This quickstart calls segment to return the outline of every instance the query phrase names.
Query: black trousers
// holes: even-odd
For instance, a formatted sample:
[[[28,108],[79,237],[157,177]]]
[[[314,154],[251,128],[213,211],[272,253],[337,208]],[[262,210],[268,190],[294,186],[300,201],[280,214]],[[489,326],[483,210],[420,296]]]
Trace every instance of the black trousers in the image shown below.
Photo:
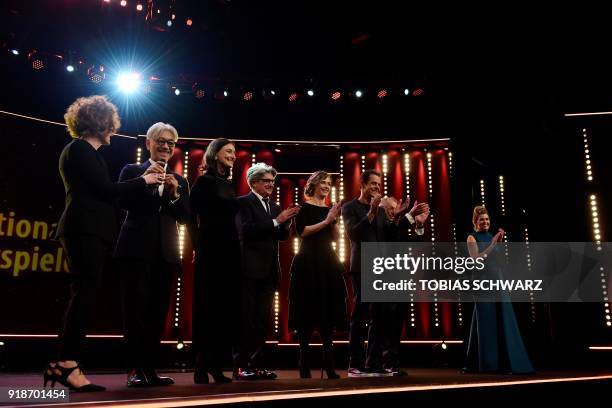
[[[71,282],[70,287],[71,296],[67,306],[59,334],[58,357],[60,361],[73,360],[80,361],[86,330],[92,326],[94,309],[96,304],[96,297],[101,287],[104,269],[111,257],[112,245],[95,236],[82,235],[59,238],[65,251],[68,262]]]
[[[369,368],[373,369],[390,368],[400,368],[399,353],[403,323],[406,312],[405,303],[367,303],[361,301],[361,276],[357,274],[352,274],[354,308],[351,317],[349,333],[349,368]],[[364,359],[364,341],[367,333],[368,343]]]
[[[160,341],[170,302],[170,296],[173,282],[176,278],[179,269],[178,265],[169,263],[159,257],[155,259],[146,261],[138,260],[120,260],[121,268],[121,280],[123,304],[124,331],[127,347],[128,367],[132,369],[154,369],[155,357],[159,352]]]
[[[263,363],[263,350],[265,345],[265,341],[271,319],[274,295],[277,285],[277,278],[275,274],[270,274],[269,278],[261,279],[256,279],[244,277],[242,284],[242,313],[243,325],[241,334],[237,340],[233,351],[234,371],[236,372],[238,368],[261,368]]]

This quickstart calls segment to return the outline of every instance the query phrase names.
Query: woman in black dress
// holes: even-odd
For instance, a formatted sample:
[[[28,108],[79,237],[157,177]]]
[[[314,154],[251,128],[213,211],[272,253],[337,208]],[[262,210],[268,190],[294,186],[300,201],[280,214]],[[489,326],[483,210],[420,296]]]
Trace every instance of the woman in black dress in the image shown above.
[[[44,384],[58,382],[74,391],[104,391],[104,387],[92,384],[83,373],[79,362],[86,329],[91,325],[91,317],[107,260],[109,259],[116,239],[117,225],[115,199],[123,194],[145,189],[146,184],[164,183],[164,175],[150,171],[137,178],[115,183],[111,181],[106,163],[98,151],[101,146],[110,144],[110,139],[120,125],[117,108],[103,96],[92,96],[78,99],[66,110],[65,119],[68,130],[73,139],[62,151],[59,161],[59,169],[66,193],[66,206],[59,222],[56,237],[61,242],[68,259],[71,284],[71,294],[59,336],[59,356],[57,361],[50,363],[44,372]]]
[[[235,145],[228,139],[221,138],[211,141],[205,153],[205,173],[196,180],[190,194],[191,211],[195,218],[194,225],[198,230],[193,233],[196,258],[194,281],[193,314],[193,344],[196,355],[194,383],[205,384],[209,383],[208,372],[212,375],[215,382],[231,382],[230,378],[223,376],[220,359],[225,354],[230,355],[229,346],[236,337],[235,329],[240,327],[240,246],[235,222],[238,206],[234,189],[229,179],[235,160]]]
[[[342,275],[345,270],[332,247],[332,243],[337,237],[336,221],[341,209],[340,203],[334,204],[330,209],[325,202],[331,190],[331,176],[323,171],[317,171],[308,179],[304,193],[306,200],[295,220],[297,232],[302,239],[299,252],[294,258],[291,268],[291,277],[289,299],[289,328],[297,331],[300,345],[299,368],[301,378],[311,378],[308,360],[308,346],[314,330],[318,329],[323,342],[323,365],[329,378],[340,378],[334,370],[333,350],[332,343],[334,329],[346,325],[346,289]]]

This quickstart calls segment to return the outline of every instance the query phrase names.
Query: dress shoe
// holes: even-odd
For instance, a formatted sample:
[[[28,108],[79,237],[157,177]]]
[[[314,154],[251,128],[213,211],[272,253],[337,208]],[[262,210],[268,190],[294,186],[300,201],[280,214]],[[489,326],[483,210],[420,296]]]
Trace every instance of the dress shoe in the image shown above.
[[[258,375],[256,371],[249,369],[244,369],[240,368],[233,374],[233,378],[236,380],[253,380],[258,379]]]
[[[255,372],[258,380],[259,379],[263,379],[272,380],[277,378],[277,374],[271,371],[264,369],[256,369]]]
[[[152,385],[147,377],[143,371],[138,369],[134,369],[128,374],[127,385],[129,387],[148,387]]]
[[[174,384],[174,380],[173,379],[169,377],[159,376],[154,369],[149,369],[149,370],[145,370],[145,374],[151,386],[166,386]]]

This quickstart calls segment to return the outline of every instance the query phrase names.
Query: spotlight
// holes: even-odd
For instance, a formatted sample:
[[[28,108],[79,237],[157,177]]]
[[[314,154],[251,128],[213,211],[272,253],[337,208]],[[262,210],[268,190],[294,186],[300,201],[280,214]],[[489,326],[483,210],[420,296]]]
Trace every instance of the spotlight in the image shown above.
[[[314,97],[314,90],[310,89],[307,91],[308,96],[312,97],[313,95]]]
[[[213,96],[215,100],[225,100],[229,95],[228,91],[226,90],[218,90],[216,91],[215,92]]]
[[[253,98],[253,93],[250,91],[245,91],[243,95],[243,100],[246,101],[251,101]]]
[[[67,65],[66,68],[67,71],[71,73],[72,71],[73,73],[75,69],[73,65]]]
[[[142,4],[137,4],[136,9],[138,11],[142,11],[143,9],[143,8]]]
[[[206,94],[204,89],[197,83],[195,83],[192,88],[192,90],[194,94],[197,99],[201,99],[205,97]]]
[[[177,350],[182,350],[184,347],[184,343],[182,341],[178,341],[176,346]]]
[[[264,88],[262,92],[263,99],[267,101],[273,100],[276,96],[276,91],[273,89],[268,88]]]
[[[127,6],[127,1],[125,0],[121,0],[120,3],[121,6],[123,7]]]
[[[384,89],[380,89],[377,93],[377,97],[380,99],[382,99],[386,97],[388,93],[386,89],[382,88]]]
[[[228,91],[226,90],[223,91],[223,96],[226,97],[230,96],[229,95]]]
[[[188,26],[192,26],[193,24],[193,23],[192,19],[187,19],[186,21],[186,25]]]
[[[45,67],[45,63],[46,59],[43,55],[35,50],[28,54],[28,58],[34,70],[41,70]]]
[[[141,81],[140,74],[135,72],[130,72],[128,73],[122,73],[118,75],[117,80],[117,85],[120,91],[127,93],[131,93],[138,89],[140,85]]]
[[[178,87],[174,89],[174,94],[177,96],[179,96],[181,93],[180,89]]]
[[[406,87],[403,91],[404,95],[407,96],[410,94],[410,90],[407,88]]]
[[[169,28],[170,27],[172,26],[172,21],[170,20],[168,20],[166,24]]]
[[[342,95],[340,91],[334,91],[333,93],[332,91],[331,98],[332,100],[337,101],[341,98]]]
[[[16,49],[11,49],[10,51],[13,55],[17,55],[16,56],[20,54],[18,50]]]
[[[89,79],[93,82],[97,84],[101,83],[105,78],[104,68],[101,64],[100,66],[94,66],[90,67],[87,71],[87,75]]]
[[[442,350],[447,350],[447,346],[448,347],[446,343],[444,342],[442,342],[441,346]]]
[[[356,98],[361,98],[363,94],[364,93],[360,90],[356,90],[355,95]]]
[[[110,0],[102,0],[106,3],[110,3]]]
[[[0,341],[0,347],[4,346],[6,344],[2,341]]]

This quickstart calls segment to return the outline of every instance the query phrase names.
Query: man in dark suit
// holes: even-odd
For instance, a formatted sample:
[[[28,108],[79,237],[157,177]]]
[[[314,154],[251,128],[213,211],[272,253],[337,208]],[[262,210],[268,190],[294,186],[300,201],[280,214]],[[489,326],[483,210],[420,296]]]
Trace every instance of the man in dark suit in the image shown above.
[[[397,360],[394,330],[396,325],[384,320],[396,320],[401,317],[389,317],[387,304],[367,303],[361,301],[361,242],[394,242],[401,238],[402,232],[414,224],[417,236],[424,235],[424,221],[429,211],[427,203],[417,204],[408,212],[409,199],[387,211],[380,205],[383,198],[380,193],[381,183],[380,174],[373,170],[365,170],[360,177],[360,196],[343,205],[342,214],[351,243],[350,272],[352,282],[354,301],[354,308],[351,316],[349,336],[349,377],[356,377],[378,375],[401,375]],[[363,356],[364,326],[368,322],[368,343],[365,362]],[[385,361],[381,361],[381,355],[386,356]],[[393,314],[398,315],[397,309],[393,309]],[[383,371],[383,365],[388,369]]]
[[[243,310],[243,327],[242,334],[234,348],[234,378],[239,380],[262,379],[275,379],[277,374],[262,368],[262,354],[273,305],[274,294],[280,279],[280,269],[278,249],[278,243],[288,238],[292,218],[298,213],[299,207],[288,208],[282,211],[278,205],[270,200],[277,172],[274,168],[263,163],[256,163],[247,170],[247,180],[252,191],[247,195],[238,198],[239,210],[236,220],[241,246],[243,274],[241,301]]]
[[[119,201],[120,208],[127,210],[127,216],[122,226],[114,255],[121,265],[125,333],[130,367],[127,385],[133,387],[174,384],[171,378],[158,376],[154,369],[153,363],[157,353],[168,308],[172,283],[180,269],[181,263],[178,239],[178,224],[186,224],[189,219],[189,184],[183,177],[165,168],[173,153],[178,137],[175,127],[159,122],[150,127],[147,133],[146,147],[150,154],[150,159],[140,164],[128,164],[121,171],[120,180],[131,179],[143,174],[156,173],[163,175],[164,183],[150,186],[145,191],[124,196]]]

